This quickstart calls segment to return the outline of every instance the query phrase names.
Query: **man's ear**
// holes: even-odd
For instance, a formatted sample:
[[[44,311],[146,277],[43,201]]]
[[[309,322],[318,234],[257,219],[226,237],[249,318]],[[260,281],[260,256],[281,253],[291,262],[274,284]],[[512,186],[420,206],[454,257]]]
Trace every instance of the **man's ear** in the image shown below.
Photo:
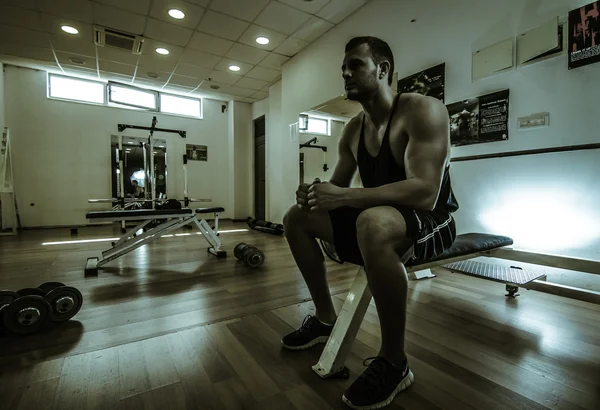
[[[387,73],[388,76],[390,73],[390,68],[391,66],[389,62],[388,61],[384,61],[379,64],[379,79],[383,79]]]

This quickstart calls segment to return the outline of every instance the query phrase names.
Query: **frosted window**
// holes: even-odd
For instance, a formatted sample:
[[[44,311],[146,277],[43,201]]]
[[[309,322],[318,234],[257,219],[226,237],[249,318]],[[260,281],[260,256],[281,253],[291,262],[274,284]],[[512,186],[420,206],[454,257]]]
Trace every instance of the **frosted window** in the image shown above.
[[[97,82],[86,80],[50,75],[49,78],[49,97],[56,98],[65,99],[92,103],[105,104],[105,84],[101,82]]]
[[[155,110],[157,109],[156,93],[155,92],[114,84],[109,84],[110,90],[110,102],[113,103],[130,106]]]
[[[329,122],[328,120],[311,117],[309,117],[308,124],[308,128],[306,132],[310,133],[325,134],[329,135]]]
[[[160,112],[176,114],[201,118],[201,101],[197,99],[193,99],[165,94],[160,94]]]

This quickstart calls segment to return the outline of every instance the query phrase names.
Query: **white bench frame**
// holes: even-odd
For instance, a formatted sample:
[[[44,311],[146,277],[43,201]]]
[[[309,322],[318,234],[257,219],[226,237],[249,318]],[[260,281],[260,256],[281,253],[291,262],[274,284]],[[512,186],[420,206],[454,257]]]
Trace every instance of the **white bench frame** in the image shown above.
[[[97,276],[98,272],[98,268],[150,242],[184,226],[194,223],[199,229],[202,234],[209,244],[208,252],[218,257],[222,257],[226,256],[226,252],[221,249],[222,244],[218,236],[218,220],[220,212],[214,212],[214,231],[210,226],[206,220],[200,217],[201,213],[198,213],[190,208],[190,212],[185,214],[179,213],[156,215],[147,215],[143,216],[137,215],[111,217],[109,213],[105,218],[94,218],[93,221],[98,222],[112,222],[141,221],[137,226],[129,230],[120,238],[118,242],[114,242],[112,247],[102,252],[101,257],[91,257],[87,259],[85,270],[85,276]],[[154,220],[161,220],[166,219],[165,221],[139,235],[135,234],[141,229],[145,227]]]
[[[322,378],[330,378],[344,373],[344,364],[352,346],[372,297],[368,284],[366,273],[364,267],[360,267],[353,283],[347,295],[332,332],[317,364],[313,365],[312,369]],[[540,254],[514,249],[510,247],[502,247],[446,259],[407,268],[409,279],[414,280],[435,276],[431,274],[430,268],[438,267],[442,265],[483,256],[546,266],[594,274],[600,274],[600,261],[580,259],[558,255]],[[539,291],[593,303],[600,304],[600,292],[566,286],[548,282],[544,280],[535,280],[521,286],[527,289]]]

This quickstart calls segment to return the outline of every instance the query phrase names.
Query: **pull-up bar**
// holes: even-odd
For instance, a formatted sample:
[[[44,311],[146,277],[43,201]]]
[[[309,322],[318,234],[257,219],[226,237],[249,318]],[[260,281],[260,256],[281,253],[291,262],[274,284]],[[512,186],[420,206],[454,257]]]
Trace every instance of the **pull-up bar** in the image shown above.
[[[151,136],[155,131],[158,132],[175,133],[179,134],[182,138],[186,138],[187,132],[183,130],[176,130],[170,129],[156,128],[157,121],[156,117],[153,117],[152,126],[150,127],[141,126],[125,124],[118,124],[118,131],[121,132],[128,128],[133,129],[147,130],[151,131]]]
[[[326,146],[312,145],[311,144],[318,141],[316,137],[308,141],[303,144],[300,144],[299,148],[319,148],[323,150],[325,152],[327,152],[327,148]]]

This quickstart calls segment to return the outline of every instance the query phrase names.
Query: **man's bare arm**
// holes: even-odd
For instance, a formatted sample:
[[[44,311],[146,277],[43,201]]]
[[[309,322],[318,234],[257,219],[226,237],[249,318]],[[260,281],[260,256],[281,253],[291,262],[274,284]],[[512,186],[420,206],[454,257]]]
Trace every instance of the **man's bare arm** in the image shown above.
[[[355,132],[357,116],[347,124],[342,133],[338,146],[338,162],[337,162],[329,182],[337,186],[346,188],[351,186],[351,184],[357,169],[357,164],[350,147],[350,140],[353,132]]]
[[[374,188],[358,188],[345,190],[342,201],[343,205],[361,208],[389,205],[400,205],[422,210],[431,210],[435,206],[439,193],[448,153],[450,148],[449,129],[449,117],[445,105],[440,101],[430,97],[416,97],[410,102],[411,108],[411,114],[407,124],[407,131],[409,135],[409,141],[405,152],[404,165],[407,176],[406,180],[389,184]]]

